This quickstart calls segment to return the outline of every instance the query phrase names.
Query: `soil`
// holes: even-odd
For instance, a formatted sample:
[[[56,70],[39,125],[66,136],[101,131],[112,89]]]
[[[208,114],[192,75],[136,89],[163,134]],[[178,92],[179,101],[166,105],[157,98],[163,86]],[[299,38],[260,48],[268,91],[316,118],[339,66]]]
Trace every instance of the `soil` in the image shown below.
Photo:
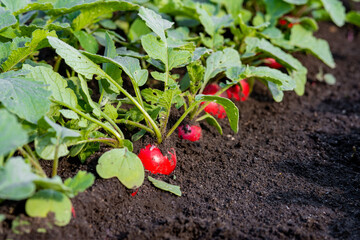
[[[297,55],[310,72],[305,94],[302,98],[293,93],[286,93],[283,103],[275,103],[265,88],[257,83],[248,101],[237,104],[240,110],[240,130],[238,134],[232,133],[226,120],[221,122],[225,134],[221,136],[211,127],[201,122],[203,137],[199,143],[192,143],[177,138],[176,134],[162,145],[162,149],[173,147],[177,150],[178,163],[174,174],[168,177],[152,176],[181,186],[183,196],[179,197],[157,189],[147,180],[134,197],[117,179],[103,180],[97,175],[95,169],[100,153],[95,154],[83,166],[76,160],[64,160],[60,162],[59,172],[63,179],[74,175],[80,169],[90,171],[97,176],[94,186],[72,200],[77,214],[66,227],[47,227],[46,233],[37,233],[37,226],[44,226],[44,220],[32,220],[31,234],[16,235],[12,232],[10,219],[3,221],[0,230],[0,239],[360,239],[360,53],[359,49],[360,35],[356,33],[353,41],[347,41],[348,32],[355,30],[348,26],[341,29],[324,22],[316,35],[329,41],[337,66],[333,71],[313,57],[302,54]],[[29,220],[24,214],[24,202],[3,202],[0,207],[0,212],[12,217],[20,215],[22,220]],[[337,83],[331,86],[314,80],[320,67],[336,76]],[[136,142],[134,152],[138,153],[140,148],[153,141],[148,137]]]

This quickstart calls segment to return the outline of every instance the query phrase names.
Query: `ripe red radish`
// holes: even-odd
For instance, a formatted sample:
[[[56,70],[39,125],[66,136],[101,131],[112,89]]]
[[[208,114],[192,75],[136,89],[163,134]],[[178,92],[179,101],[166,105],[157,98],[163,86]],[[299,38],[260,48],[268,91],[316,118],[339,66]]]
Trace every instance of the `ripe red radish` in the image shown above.
[[[214,102],[210,102],[205,108],[204,111],[220,119],[222,119],[226,117],[226,112],[223,106],[219,104]]]
[[[141,149],[139,154],[138,155],[143,164],[144,168],[154,174],[163,174],[168,175],[173,172],[176,166],[176,154],[174,149],[172,149],[175,153],[167,152],[171,155],[171,159],[168,159],[168,157],[163,155],[160,150],[159,148],[154,145],[149,144],[143,149]]]
[[[240,81],[241,87],[241,89],[239,85],[235,85],[228,89],[226,92],[229,99],[233,98],[237,101],[243,101],[247,100],[250,91],[250,87],[246,80],[247,79],[244,79]]]
[[[279,69],[284,67],[273,58],[266,58],[263,60],[265,65],[271,68],[278,69]]]
[[[210,102],[205,108],[204,111],[220,119],[225,118],[226,116],[226,112],[223,106],[219,104],[214,102]],[[217,84],[213,83],[206,86],[203,92],[203,94],[208,95],[214,95],[222,88]],[[227,94],[223,93],[219,96],[224,97],[226,97],[226,95]],[[204,102],[200,104],[204,104]]]
[[[199,140],[201,137],[201,133],[202,129],[198,126],[194,125],[191,126],[187,124],[185,125],[183,125],[178,128],[178,134],[179,138],[180,138],[194,142]]]
[[[209,84],[204,88],[203,93],[203,94],[208,95],[215,95],[221,88],[218,84],[214,83],[210,84]]]
[[[279,19],[279,22],[278,20],[279,25],[283,26],[287,25],[287,21],[284,19]]]

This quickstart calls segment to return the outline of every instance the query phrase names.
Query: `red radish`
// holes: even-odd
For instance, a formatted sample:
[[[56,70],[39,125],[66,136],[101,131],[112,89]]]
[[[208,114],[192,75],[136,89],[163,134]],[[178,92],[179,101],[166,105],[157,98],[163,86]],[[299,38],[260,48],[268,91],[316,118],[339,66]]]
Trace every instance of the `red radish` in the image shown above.
[[[219,104],[214,102],[210,102],[205,108],[204,111],[212,115],[221,119],[226,117],[226,112],[223,106]],[[206,86],[203,92],[203,94],[208,95],[214,95],[222,88],[217,84],[213,83]],[[226,95],[227,94],[223,93],[219,96],[224,97],[226,97]],[[205,103],[203,102],[200,104],[202,105]]]
[[[204,88],[203,93],[203,94],[208,95],[215,95],[221,88],[218,84],[212,83],[213,84],[209,84]]]
[[[193,142],[198,141],[201,137],[201,131],[202,131],[200,127],[195,125],[191,126],[187,124],[187,125],[180,126],[178,129],[178,134],[179,138],[185,139]]]
[[[226,117],[226,112],[223,106],[219,104],[214,102],[210,102],[205,108],[204,111],[220,119],[222,119]]]
[[[233,98],[237,101],[244,101],[248,98],[250,90],[249,84],[247,83],[246,79],[244,79],[240,81],[241,87],[241,89],[239,85],[235,85],[228,89],[226,92],[229,99]]]
[[[283,66],[279,63],[273,58],[266,58],[263,60],[265,65],[271,68],[278,69],[282,68]]]
[[[168,152],[171,156],[171,157],[170,161],[167,156],[164,156],[161,152],[159,148],[158,148],[154,145],[149,144],[143,149],[141,149],[139,154],[138,155],[143,164],[144,168],[154,174],[163,174],[168,175],[173,172],[176,166],[176,154],[174,149],[171,149],[175,152],[174,153]]]
[[[278,23],[280,24],[278,25],[283,25],[281,26],[287,25],[287,21],[284,19],[279,19]]]

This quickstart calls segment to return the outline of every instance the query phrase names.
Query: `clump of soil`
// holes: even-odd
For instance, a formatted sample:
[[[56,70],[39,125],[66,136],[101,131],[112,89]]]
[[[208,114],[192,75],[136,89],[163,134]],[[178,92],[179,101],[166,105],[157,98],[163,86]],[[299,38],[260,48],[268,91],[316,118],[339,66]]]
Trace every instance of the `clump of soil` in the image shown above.
[[[17,235],[11,231],[10,220],[4,220],[0,234],[5,239],[211,239],[330,239],[334,238],[349,239],[360,239],[360,102],[359,35],[351,42],[347,41],[347,28],[339,29],[330,24],[323,23],[317,36],[328,39],[338,67],[333,70],[327,68],[312,56],[298,55],[309,70],[309,79],[305,96],[299,97],[292,93],[286,93],[283,103],[275,103],[265,88],[258,83],[248,101],[239,103],[240,115],[240,130],[237,135],[231,131],[226,119],[221,122],[225,132],[221,137],[214,128],[202,123],[203,137],[199,143],[192,143],[177,138],[176,134],[161,147],[176,147],[178,166],[170,177],[154,176],[182,187],[183,197],[178,197],[154,188],[147,180],[134,197],[115,179],[103,180],[96,175],[95,166],[101,153],[94,154],[84,166],[76,160],[61,160],[59,172],[63,178],[72,176],[80,169],[94,173],[98,178],[90,189],[73,200],[76,216],[66,228],[53,227],[44,233],[39,233],[34,230],[29,234]],[[3,202],[0,208],[0,212],[13,216],[24,213],[24,202]],[[337,83],[333,86],[315,81],[315,76],[319,71],[320,66],[337,77]],[[135,143],[135,153],[154,140],[149,137]]]

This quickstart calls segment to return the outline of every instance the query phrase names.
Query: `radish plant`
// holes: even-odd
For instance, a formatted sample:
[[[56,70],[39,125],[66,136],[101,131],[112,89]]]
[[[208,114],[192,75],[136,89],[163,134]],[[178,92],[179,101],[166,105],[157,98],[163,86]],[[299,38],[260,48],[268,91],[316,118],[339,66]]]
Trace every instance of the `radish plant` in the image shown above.
[[[159,148],[150,144],[137,155],[133,151],[133,142],[148,134],[154,137],[154,142],[160,144],[167,139],[178,129],[178,137],[192,141],[201,141],[201,128],[197,122],[205,120],[223,134],[219,119],[227,117],[233,132],[239,132],[239,110],[231,100],[242,101],[237,105],[245,104],[256,80],[266,86],[277,103],[283,100],[285,91],[294,91],[301,96],[305,91],[307,69],[291,54],[299,51],[312,54],[333,69],[336,65],[327,42],[313,36],[318,29],[317,19],[331,19],[339,28],[346,22],[358,25],[359,13],[354,11],[345,14],[345,9],[339,0],[270,0],[252,1],[233,0],[175,1],[151,0],[70,0],[32,0],[16,1],[0,0],[0,150],[0,200],[26,200],[25,208],[29,216],[45,217],[48,212],[54,212],[56,225],[66,225],[71,218],[71,203],[69,199],[88,188],[94,182],[94,176],[81,171],[75,176],[63,182],[58,175],[59,159],[77,156],[82,163],[102,146],[106,145],[112,148],[100,157],[96,170],[102,178],[117,177],[124,186],[131,189],[140,187],[145,179],[145,169],[155,174],[170,174],[175,168],[176,160],[175,149],[168,158],[160,152]],[[179,187],[148,177],[155,186],[181,196]],[[53,161],[51,177],[47,176],[42,166],[42,161]],[[181,114],[174,122],[170,121],[175,107]],[[49,202],[38,201],[39,197]],[[60,197],[62,201],[54,203]],[[328,81],[335,82],[333,77]],[[161,167],[154,169],[160,163]]]

